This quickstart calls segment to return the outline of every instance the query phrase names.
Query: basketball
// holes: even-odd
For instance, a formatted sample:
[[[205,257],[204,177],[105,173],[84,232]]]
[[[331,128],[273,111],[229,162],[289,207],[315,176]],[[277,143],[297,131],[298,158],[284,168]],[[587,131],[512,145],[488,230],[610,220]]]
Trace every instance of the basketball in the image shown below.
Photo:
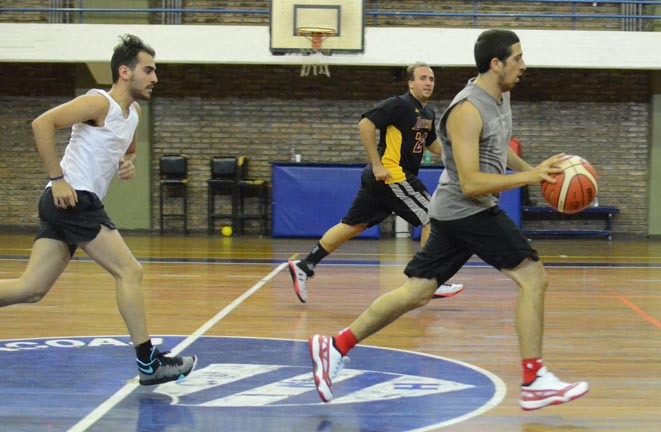
[[[598,187],[598,177],[595,169],[587,160],[575,155],[566,155],[557,166],[563,169],[562,173],[550,174],[556,181],[555,185],[542,180],[541,186],[543,195],[546,201],[554,208],[560,212],[570,214],[579,212],[587,208],[597,195]]]
[[[232,228],[229,226],[224,226],[221,230],[221,232],[223,236],[228,237],[232,236]]]

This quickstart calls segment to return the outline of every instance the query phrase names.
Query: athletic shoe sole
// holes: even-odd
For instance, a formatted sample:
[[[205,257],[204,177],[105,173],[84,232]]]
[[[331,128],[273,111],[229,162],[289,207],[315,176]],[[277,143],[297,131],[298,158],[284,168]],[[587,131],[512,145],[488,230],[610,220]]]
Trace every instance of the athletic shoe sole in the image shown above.
[[[313,369],[313,376],[316,388],[320,397],[324,403],[332,400],[333,396],[332,390],[331,390],[323,376],[324,375],[323,366],[323,361],[320,356],[315,356],[315,352],[321,354],[318,339],[321,339],[317,336],[311,336],[308,340],[310,358],[311,358]]]
[[[464,288],[463,286],[462,288],[452,293],[444,294],[439,294],[441,295],[434,294],[433,298],[450,298],[455,296],[463,292]]]
[[[558,405],[570,402],[583,396],[588,393],[589,387],[587,383],[581,382],[574,387],[566,391],[563,395],[559,395],[547,398],[548,399],[538,400],[520,401],[521,408],[526,411],[531,411],[554,405]]]
[[[181,374],[175,379],[170,379],[170,377],[165,377],[152,380],[139,380],[140,385],[147,386],[155,385],[173,381],[179,382],[185,379],[189,374],[195,370],[198,359],[197,355],[193,355],[193,364],[191,369],[185,374]]]
[[[293,261],[289,261],[288,264],[290,275],[292,279],[293,284],[295,293],[301,303],[306,303],[306,296],[304,297],[301,293],[297,276],[296,271],[296,265]]]

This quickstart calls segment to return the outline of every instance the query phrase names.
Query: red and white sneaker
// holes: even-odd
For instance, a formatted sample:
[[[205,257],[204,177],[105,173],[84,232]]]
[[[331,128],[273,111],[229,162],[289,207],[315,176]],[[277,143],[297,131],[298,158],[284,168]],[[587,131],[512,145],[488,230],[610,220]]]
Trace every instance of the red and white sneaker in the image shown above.
[[[551,405],[556,405],[566,403],[585,395],[589,389],[588,383],[584,382],[566,383],[561,381],[552,373],[548,371],[546,367],[542,367],[537,373],[537,377],[530,385],[521,385],[521,394],[520,405],[523,410],[536,410]]]
[[[464,290],[464,284],[441,284],[434,293],[434,298],[447,298],[452,297],[458,294]]]
[[[344,365],[350,359],[342,355],[333,345],[332,336],[314,335],[309,338],[309,350],[313,368],[313,376],[316,388],[321,399],[325,402],[330,402],[333,398],[332,383]]]

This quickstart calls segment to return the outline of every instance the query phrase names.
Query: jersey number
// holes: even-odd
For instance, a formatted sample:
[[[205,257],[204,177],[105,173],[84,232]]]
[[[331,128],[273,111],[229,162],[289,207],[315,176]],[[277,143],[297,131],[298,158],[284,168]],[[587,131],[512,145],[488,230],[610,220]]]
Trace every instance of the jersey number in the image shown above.
[[[413,153],[421,153],[426,143],[427,135],[428,137],[428,132],[416,132],[416,134],[415,138],[416,142],[414,147],[413,149]]]

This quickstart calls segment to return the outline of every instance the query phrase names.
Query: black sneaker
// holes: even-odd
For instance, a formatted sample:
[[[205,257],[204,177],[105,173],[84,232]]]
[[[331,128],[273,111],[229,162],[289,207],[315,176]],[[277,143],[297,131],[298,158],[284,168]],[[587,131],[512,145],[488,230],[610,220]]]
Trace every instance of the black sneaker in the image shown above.
[[[141,385],[153,385],[173,381],[178,381],[183,379],[195,368],[197,361],[197,356],[179,357],[169,357],[165,355],[169,352],[160,353],[156,347],[153,347],[150,356],[150,362],[144,363],[137,359],[137,363],[139,372],[139,381]]]

